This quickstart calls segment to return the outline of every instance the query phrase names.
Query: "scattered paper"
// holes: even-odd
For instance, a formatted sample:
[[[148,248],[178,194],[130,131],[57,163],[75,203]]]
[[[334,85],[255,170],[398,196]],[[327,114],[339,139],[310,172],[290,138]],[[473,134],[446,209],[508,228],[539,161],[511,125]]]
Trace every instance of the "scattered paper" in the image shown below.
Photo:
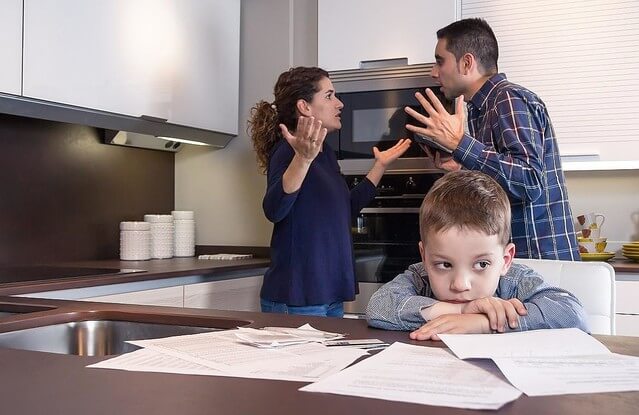
[[[517,399],[522,393],[505,381],[493,362],[487,361],[469,363],[458,359],[445,349],[409,345],[401,343],[393,343],[389,348],[321,381],[302,387],[300,391],[329,393],[432,405],[474,409],[498,409],[506,403]]]
[[[576,328],[568,328],[564,329],[554,329],[536,330],[498,334],[439,334],[440,338],[459,359],[480,358],[515,357],[549,357],[609,354],[610,352],[604,345],[588,334]]]
[[[318,330],[307,324],[299,328],[277,327],[266,327],[262,329],[246,328],[239,328],[233,332],[243,342],[257,347],[270,348],[274,348],[311,342],[323,342],[329,339],[338,339],[344,337],[343,334],[326,332]]]
[[[442,340],[460,359],[477,358],[492,358],[506,378],[518,389],[530,396],[629,391],[639,391],[639,358],[611,353],[603,344],[593,337],[576,328],[569,329],[554,329],[484,335],[469,334],[465,335],[449,334],[440,334]]]

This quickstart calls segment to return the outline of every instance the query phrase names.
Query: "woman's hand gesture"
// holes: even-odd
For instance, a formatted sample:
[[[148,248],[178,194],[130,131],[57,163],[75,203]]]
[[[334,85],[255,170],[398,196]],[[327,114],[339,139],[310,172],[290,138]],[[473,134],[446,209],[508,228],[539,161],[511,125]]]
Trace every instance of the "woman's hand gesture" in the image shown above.
[[[385,168],[407,151],[411,144],[411,141],[408,139],[400,139],[394,146],[384,151],[380,151],[377,147],[373,147],[373,151],[376,162],[380,164]]]
[[[299,157],[309,162],[315,159],[322,148],[323,143],[327,133],[327,129],[322,127],[322,122],[312,117],[299,116],[295,130],[292,134],[284,124],[279,124],[283,136],[291,146]]]

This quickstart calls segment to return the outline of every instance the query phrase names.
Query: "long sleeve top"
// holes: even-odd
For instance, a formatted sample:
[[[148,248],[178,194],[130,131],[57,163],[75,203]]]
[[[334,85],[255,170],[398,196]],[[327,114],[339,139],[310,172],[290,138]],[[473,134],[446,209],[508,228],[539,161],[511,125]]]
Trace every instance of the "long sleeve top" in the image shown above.
[[[274,225],[271,243],[271,265],[265,274],[261,294],[262,298],[295,306],[314,305],[353,300],[357,291],[354,269],[354,259],[351,232],[352,218],[375,197],[376,189],[371,180],[365,179],[350,191],[342,175],[333,150],[327,143],[311,165],[300,189],[290,195],[284,192],[282,178],[294,155],[292,147],[283,138],[273,147],[267,170],[267,188],[263,203],[264,214]]]
[[[505,74],[496,74],[486,82],[468,103],[468,131],[452,154],[464,168],[482,171],[495,179],[509,195],[512,212],[512,238],[518,257],[541,259],[580,260],[574,226],[557,143],[552,124],[545,105],[538,96],[526,89],[507,80]]]
[[[519,316],[519,326],[515,329],[506,328],[507,331],[519,331],[554,328],[568,328],[575,327],[589,333],[586,313],[578,299],[568,291],[547,284],[539,274],[529,267],[519,264],[513,264],[505,276],[501,277],[494,296],[505,300],[516,298],[520,300],[527,309],[527,315]],[[427,274],[421,262],[412,265],[404,272],[380,288],[371,298],[367,307],[366,316],[370,326],[390,330],[402,330],[411,331],[417,329],[426,323],[420,311],[438,302],[430,287]]]

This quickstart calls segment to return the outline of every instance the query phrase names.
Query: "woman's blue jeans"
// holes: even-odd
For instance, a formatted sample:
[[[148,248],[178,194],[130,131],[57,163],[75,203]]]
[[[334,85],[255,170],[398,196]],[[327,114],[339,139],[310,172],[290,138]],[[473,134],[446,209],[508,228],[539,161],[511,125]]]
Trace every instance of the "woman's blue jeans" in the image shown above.
[[[343,302],[336,302],[328,304],[322,304],[306,306],[292,306],[282,303],[275,302],[261,298],[260,300],[262,312],[290,314],[315,316],[338,317],[344,317]]]

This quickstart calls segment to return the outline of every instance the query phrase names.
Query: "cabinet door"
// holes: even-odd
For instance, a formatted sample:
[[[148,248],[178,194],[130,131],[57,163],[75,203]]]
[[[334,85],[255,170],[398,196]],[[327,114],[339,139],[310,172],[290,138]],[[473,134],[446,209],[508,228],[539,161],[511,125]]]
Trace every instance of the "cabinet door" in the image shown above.
[[[455,20],[457,0],[400,0],[391,2],[384,0],[318,0],[318,65],[327,70],[358,69],[360,61],[407,57],[410,64],[434,62],[434,51],[436,43],[436,31]]]
[[[193,284],[184,286],[184,307],[189,308],[203,308],[223,310],[256,311],[260,311],[260,304],[259,295],[262,283],[263,276],[255,276],[253,277],[240,278],[196,284]]]
[[[170,90],[171,107],[168,116],[169,122],[236,135],[238,131],[240,23],[240,0],[175,0],[173,15],[179,30],[173,80]]]
[[[184,290],[183,286],[176,286],[174,287],[169,287],[147,290],[102,296],[82,299],[84,301],[88,301],[112,303],[126,304],[149,305],[162,306],[183,307],[183,302]]]
[[[234,0],[162,0],[25,0],[24,37],[24,96],[136,117],[146,116],[164,119],[171,123],[237,135],[238,125],[240,1]]]
[[[22,53],[22,12],[23,0],[3,0],[0,4],[0,38],[0,80],[0,92],[11,94],[20,95],[21,91]]]

